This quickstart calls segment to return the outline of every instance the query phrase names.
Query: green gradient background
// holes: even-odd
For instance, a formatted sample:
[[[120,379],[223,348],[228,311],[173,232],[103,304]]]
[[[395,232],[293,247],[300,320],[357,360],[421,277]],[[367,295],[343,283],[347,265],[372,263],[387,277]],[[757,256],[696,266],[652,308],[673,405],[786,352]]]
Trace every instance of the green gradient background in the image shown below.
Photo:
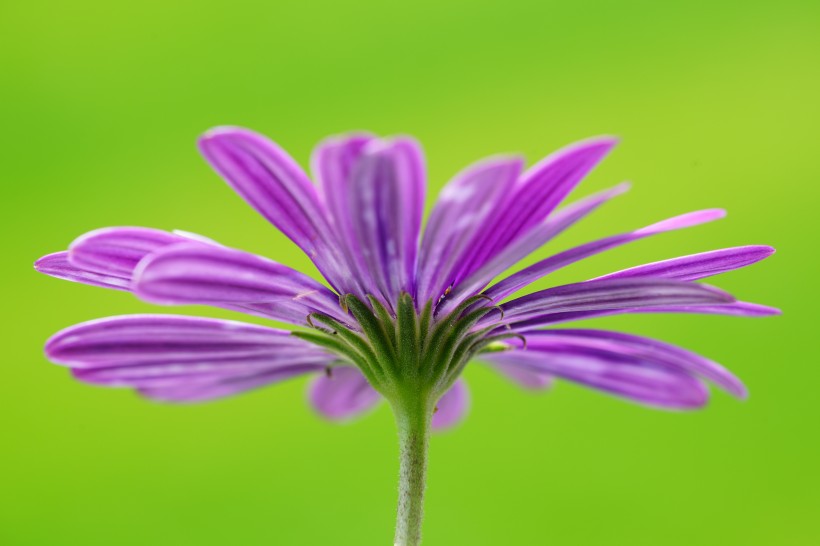
[[[767,262],[716,281],[745,299],[782,306],[785,316],[763,320],[686,316],[645,316],[600,320],[595,324],[647,334],[697,350],[728,365],[746,381],[753,395],[743,404],[718,391],[706,411],[684,414],[652,411],[564,383],[545,394],[525,394],[484,368],[468,368],[474,403],[466,424],[433,440],[425,537],[428,545],[807,545],[820,543],[820,494],[817,386],[820,376],[814,337],[816,290],[807,286],[817,278],[818,123],[820,119],[820,11],[816,2],[557,3],[553,2],[277,3],[141,2],[3,2],[0,6],[4,274],[3,380],[0,384],[0,545],[388,545],[392,534],[397,466],[394,429],[387,407],[347,426],[332,426],[316,418],[304,403],[305,381],[297,381],[205,406],[171,407],[145,402],[128,392],[85,387],[42,358],[41,345],[52,332],[77,322],[112,314],[153,311],[134,297],[38,276],[29,265],[41,254],[62,249],[79,233],[106,225],[141,225],[198,232],[316,274],[306,257],[243,203],[206,166],[193,147],[196,136],[215,124],[241,124],[268,133],[305,165],[312,145],[324,135],[352,129],[414,134],[427,149],[432,196],[464,164],[491,153],[521,150],[531,162],[574,139],[610,132],[624,141],[575,195],[584,195],[628,178],[635,188],[536,255],[701,207],[725,206],[729,219],[622,248],[553,275],[551,285],[675,255],[744,243],[772,243],[780,252]],[[183,308],[179,312],[231,317],[206,308]]]

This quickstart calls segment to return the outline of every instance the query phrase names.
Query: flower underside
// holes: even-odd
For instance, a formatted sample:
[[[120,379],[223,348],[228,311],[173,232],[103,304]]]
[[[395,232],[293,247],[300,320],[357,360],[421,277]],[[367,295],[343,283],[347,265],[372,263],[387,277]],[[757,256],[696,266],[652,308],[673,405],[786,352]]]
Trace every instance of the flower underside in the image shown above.
[[[503,328],[499,331],[497,324],[476,328],[476,324],[496,307],[487,296],[479,295],[467,299],[445,316],[434,318],[430,300],[419,313],[411,294],[404,292],[399,296],[394,315],[375,297],[368,296],[369,306],[355,295],[349,294],[340,298],[341,307],[356,319],[360,333],[352,325],[344,324],[325,314],[317,313],[309,315],[308,322],[317,332],[294,332],[295,336],[325,348],[357,366],[375,389],[388,399],[392,399],[408,389],[425,394],[434,402],[449,390],[471,358],[482,352],[493,352],[499,348],[499,343],[510,338],[526,339],[521,335]]]

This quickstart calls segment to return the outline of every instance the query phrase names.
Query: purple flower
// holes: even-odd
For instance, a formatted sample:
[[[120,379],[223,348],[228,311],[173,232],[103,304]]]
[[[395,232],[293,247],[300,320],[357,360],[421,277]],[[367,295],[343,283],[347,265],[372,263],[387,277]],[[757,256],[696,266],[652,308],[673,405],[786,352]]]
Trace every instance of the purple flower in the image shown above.
[[[426,421],[439,428],[453,426],[463,417],[470,399],[460,374],[469,362],[480,361],[527,389],[546,389],[557,377],[649,406],[671,409],[701,408],[708,400],[707,382],[743,399],[747,393],[741,382],[718,363],[675,346],[639,336],[601,330],[553,328],[558,323],[618,313],[699,313],[750,316],[777,315],[777,309],[738,301],[728,293],[695,281],[761,261],[775,251],[766,245],[728,248],[642,265],[585,281],[520,295],[531,283],[579,260],[643,238],[723,218],[723,210],[703,210],[682,215],[566,250],[507,276],[501,276],[516,263],[609,200],[629,189],[623,184],[559,208],[564,199],[616,144],[614,138],[595,138],[566,147],[526,170],[518,157],[494,157],[465,168],[444,188],[421,234],[426,185],[424,161],[418,143],[408,138],[381,139],[365,134],[331,138],[317,146],[311,164],[317,187],[288,154],[266,138],[245,129],[219,128],[200,139],[200,149],[211,165],[244,199],[306,253],[324,276],[329,287],[277,262],[237,250],[194,234],[133,227],[104,228],[81,236],[65,250],[37,260],[37,270],[55,277],[134,293],[140,299],[162,305],[203,304],[242,312],[302,327],[293,332],[223,320],[166,315],[141,315],[104,318],[67,328],[48,340],[45,351],[52,361],[69,366],[78,380],[98,385],[133,388],[146,397],[167,402],[198,402],[224,397],[307,374],[315,374],[308,396],[315,410],[333,420],[345,420],[367,411],[386,397],[402,429],[422,433],[403,435],[403,453],[426,448]],[[422,493],[410,491],[400,509],[397,543],[416,544]],[[413,489],[414,465],[402,458],[402,483]],[[411,443],[423,436],[423,447]]]

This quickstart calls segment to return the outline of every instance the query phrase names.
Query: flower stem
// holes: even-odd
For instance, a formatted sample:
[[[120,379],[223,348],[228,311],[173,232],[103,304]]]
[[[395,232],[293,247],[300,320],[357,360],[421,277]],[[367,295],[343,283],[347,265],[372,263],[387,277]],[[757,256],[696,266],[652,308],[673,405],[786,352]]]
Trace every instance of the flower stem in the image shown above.
[[[418,546],[421,542],[421,530],[423,515],[423,499],[426,482],[427,457],[433,404],[427,402],[424,396],[414,395],[405,398],[393,405],[398,429],[400,449],[400,462],[399,493],[395,539],[394,546]]]

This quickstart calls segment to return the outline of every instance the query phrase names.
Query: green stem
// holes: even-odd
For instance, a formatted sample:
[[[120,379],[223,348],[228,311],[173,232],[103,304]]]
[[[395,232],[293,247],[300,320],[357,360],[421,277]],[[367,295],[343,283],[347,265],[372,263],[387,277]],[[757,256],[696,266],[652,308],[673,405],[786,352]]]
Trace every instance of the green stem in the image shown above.
[[[400,448],[400,469],[398,506],[394,546],[418,546],[421,542],[421,530],[423,515],[423,499],[425,487],[428,448],[433,407],[421,393],[412,393],[416,396],[407,396],[393,404],[398,429]]]

